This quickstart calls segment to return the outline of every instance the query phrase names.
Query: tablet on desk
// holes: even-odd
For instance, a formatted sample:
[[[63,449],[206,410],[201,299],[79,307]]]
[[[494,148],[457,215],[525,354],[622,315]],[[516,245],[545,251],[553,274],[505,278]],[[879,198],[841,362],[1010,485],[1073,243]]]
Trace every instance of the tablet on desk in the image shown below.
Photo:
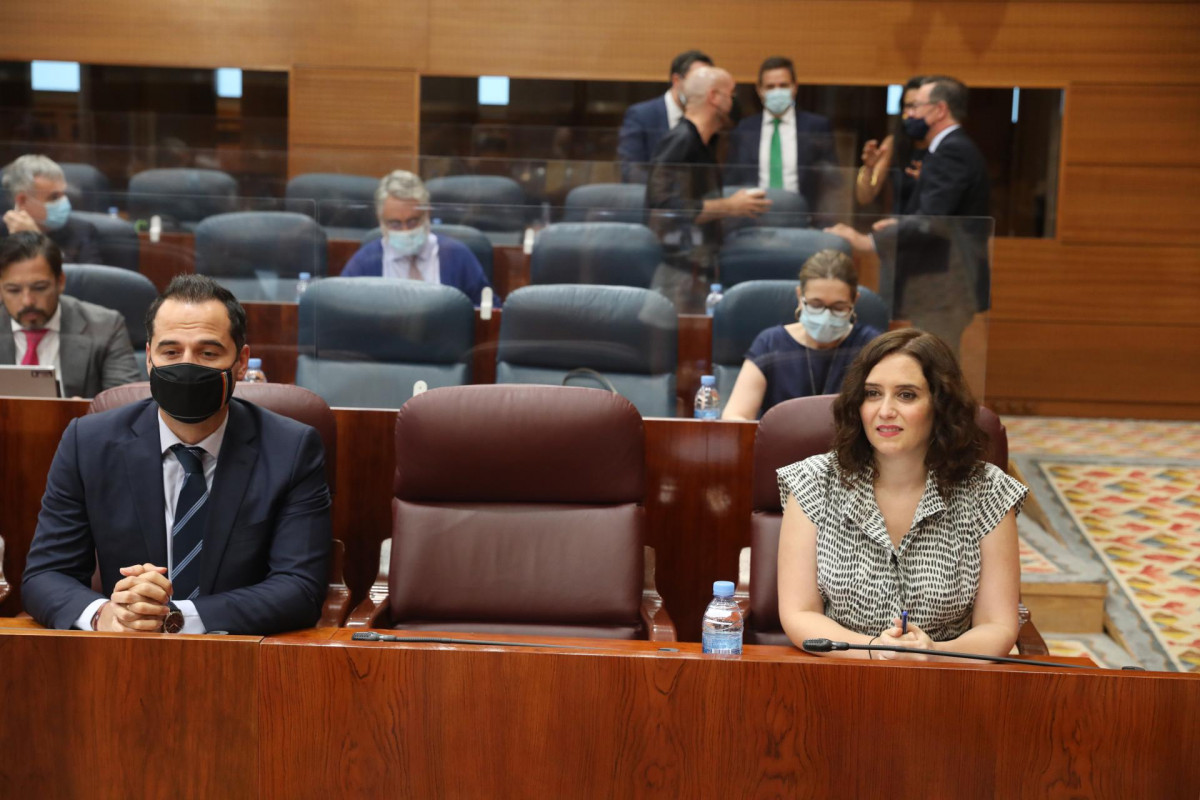
[[[61,386],[54,366],[0,365],[0,396],[7,396],[37,398],[57,398],[62,396]]]

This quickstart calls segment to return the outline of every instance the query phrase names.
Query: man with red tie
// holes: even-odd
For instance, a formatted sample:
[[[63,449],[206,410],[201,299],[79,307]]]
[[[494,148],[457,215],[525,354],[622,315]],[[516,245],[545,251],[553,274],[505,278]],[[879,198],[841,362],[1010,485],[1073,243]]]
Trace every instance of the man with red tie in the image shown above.
[[[61,250],[44,233],[21,231],[0,240],[0,293],[11,324],[0,325],[0,364],[40,365],[57,367],[66,396],[91,397],[103,390],[140,379],[124,318],[119,312],[63,295],[65,284]]]

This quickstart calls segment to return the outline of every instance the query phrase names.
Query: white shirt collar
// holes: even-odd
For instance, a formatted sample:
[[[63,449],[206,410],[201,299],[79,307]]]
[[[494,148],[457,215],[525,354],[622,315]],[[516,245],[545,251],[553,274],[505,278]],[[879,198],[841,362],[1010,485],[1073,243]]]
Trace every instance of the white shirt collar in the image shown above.
[[[664,96],[667,108],[668,124],[668,128],[672,129],[678,124],[684,113],[683,109],[679,104],[675,93],[672,89],[668,89]]]
[[[942,131],[933,138],[928,148],[928,153],[934,153],[942,140],[952,132],[962,127],[961,124],[953,124]]]
[[[228,412],[224,419],[215,431],[196,445],[201,448],[214,459],[218,457],[227,426],[229,417]],[[157,416],[159,428],[161,453],[165,455],[171,447],[182,442],[167,425],[163,418],[163,413],[159,408]]]
[[[61,331],[61,323],[62,305],[60,301],[55,311],[46,324],[44,329],[57,332]],[[11,328],[14,333],[18,331],[24,331],[24,329],[17,321],[10,316]]]
[[[780,121],[780,127],[785,128],[795,125],[796,116],[795,109],[795,102],[778,118]],[[773,128],[773,120],[777,118],[768,111],[764,111],[764,127]]]

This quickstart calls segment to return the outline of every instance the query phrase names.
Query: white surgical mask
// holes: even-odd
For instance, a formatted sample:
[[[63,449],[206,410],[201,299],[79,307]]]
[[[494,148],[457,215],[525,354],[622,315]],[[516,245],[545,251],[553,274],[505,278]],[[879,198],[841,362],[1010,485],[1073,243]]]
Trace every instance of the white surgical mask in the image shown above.
[[[424,225],[409,231],[387,231],[387,237],[388,245],[395,254],[402,256],[413,256],[420,252],[427,238],[427,229]]]
[[[770,112],[775,115],[783,115],[793,103],[792,95],[790,90],[786,88],[776,88],[766,91],[764,99],[764,107]]]
[[[45,203],[46,217],[43,224],[47,230],[57,230],[63,227],[68,220],[71,209],[69,198],[64,195],[55,201]]]
[[[827,344],[843,338],[850,330],[852,322],[850,317],[842,318],[835,316],[829,308],[825,308],[818,312],[812,311],[805,305],[801,311],[800,321],[809,337],[820,344]]]

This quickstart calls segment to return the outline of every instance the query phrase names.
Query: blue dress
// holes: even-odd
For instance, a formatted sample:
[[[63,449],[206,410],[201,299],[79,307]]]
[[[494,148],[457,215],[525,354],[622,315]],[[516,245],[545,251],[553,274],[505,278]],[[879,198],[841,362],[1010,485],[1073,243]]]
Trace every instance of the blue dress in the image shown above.
[[[745,356],[761,370],[768,381],[759,417],[776,404],[793,398],[825,394],[839,393],[846,370],[863,346],[882,333],[873,327],[855,324],[848,336],[833,349],[811,349],[801,344],[789,334],[783,324],[762,331],[751,345]]]

